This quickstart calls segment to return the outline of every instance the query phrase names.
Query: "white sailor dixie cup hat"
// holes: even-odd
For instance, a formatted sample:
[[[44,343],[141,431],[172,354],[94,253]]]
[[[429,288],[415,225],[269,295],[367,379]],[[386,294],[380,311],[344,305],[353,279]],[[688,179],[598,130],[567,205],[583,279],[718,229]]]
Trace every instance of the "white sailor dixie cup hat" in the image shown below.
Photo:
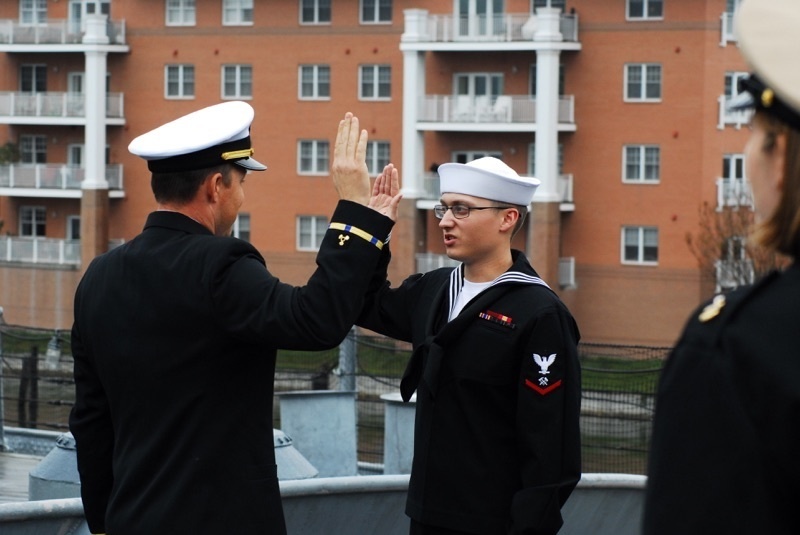
[[[800,131],[800,70],[797,58],[800,54],[800,0],[743,0],[736,12],[735,31],[740,49],[745,60],[753,71],[750,76],[740,81],[739,88],[740,92],[726,107],[730,110],[761,109]]]
[[[457,163],[446,163],[439,166],[437,170],[440,177],[440,186],[441,194],[448,193],[458,193],[513,204],[525,206],[529,205],[537,188],[541,184],[538,179],[531,177],[521,177],[510,167],[499,159],[492,157],[483,157],[465,164]]]
[[[212,167],[226,163],[232,163],[249,170],[264,171],[267,167],[251,157],[253,152],[250,136],[250,126],[254,117],[254,110],[248,103],[240,101],[230,101],[201,109],[165,124],[137,137],[130,143],[128,148],[131,153],[146,159],[150,172],[169,172],[186,171]]]

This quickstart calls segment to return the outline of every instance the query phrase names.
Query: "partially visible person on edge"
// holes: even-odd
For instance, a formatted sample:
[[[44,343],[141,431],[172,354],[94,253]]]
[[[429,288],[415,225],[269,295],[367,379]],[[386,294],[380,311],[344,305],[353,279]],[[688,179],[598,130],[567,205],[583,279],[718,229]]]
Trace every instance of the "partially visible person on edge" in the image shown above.
[[[249,128],[255,112],[249,104],[235,100],[193,112],[132,140],[128,150],[147,160],[158,210],[149,215],[141,235],[93,260],[75,293],[72,345],[77,398],[69,420],[76,442],[84,511],[91,533],[128,534],[284,534],[286,530],[279,491],[273,442],[272,409],[275,362],[277,348],[316,350],[335,347],[343,340],[363,306],[363,296],[376,269],[383,244],[394,222],[367,206],[371,193],[365,160],[367,136],[350,112],[339,125],[331,174],[340,199],[317,255],[317,268],[305,287],[291,287],[271,275],[255,246],[229,235],[244,197],[244,183],[247,172],[267,169],[253,158]]]
[[[384,247],[380,275],[371,289],[359,325],[400,340],[413,342],[414,351],[401,383],[401,396],[407,402],[416,389],[415,445],[406,510],[411,520],[411,535],[500,534],[556,534],[562,525],[561,509],[581,476],[579,422],[581,381],[577,347],[580,333],[568,309],[532,268],[524,254],[511,248],[512,235],[520,228],[539,181],[521,177],[500,160],[488,156],[465,164],[449,163],[439,166],[442,203],[434,208],[448,257],[461,262],[456,268],[443,268],[410,277],[393,290],[385,276],[391,253]],[[377,179],[373,195],[393,198],[397,188],[397,171],[390,164]],[[381,198],[380,205],[397,206]]]
[[[753,73],[740,86],[741,95],[730,104],[732,109],[754,108],[749,139],[745,147],[746,177],[752,188],[756,225],[752,238],[756,244],[789,256],[793,262],[786,270],[773,272],[753,285],[714,298],[693,312],[662,373],[656,400],[643,525],[645,535],[704,534],[800,534],[800,517],[797,511],[800,494],[800,266],[796,263],[800,250],[800,3],[796,0],[743,0],[735,16],[739,48]]]

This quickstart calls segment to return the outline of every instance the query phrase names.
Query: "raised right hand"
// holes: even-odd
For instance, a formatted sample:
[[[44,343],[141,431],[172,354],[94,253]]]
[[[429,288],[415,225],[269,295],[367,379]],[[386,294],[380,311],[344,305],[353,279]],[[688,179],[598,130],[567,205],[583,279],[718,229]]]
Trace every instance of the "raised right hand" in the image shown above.
[[[353,201],[368,206],[370,199],[370,183],[366,159],[366,149],[368,136],[366,130],[359,130],[359,121],[351,112],[347,112],[344,119],[340,121],[334,148],[334,156],[331,173],[334,184],[340,199]]]

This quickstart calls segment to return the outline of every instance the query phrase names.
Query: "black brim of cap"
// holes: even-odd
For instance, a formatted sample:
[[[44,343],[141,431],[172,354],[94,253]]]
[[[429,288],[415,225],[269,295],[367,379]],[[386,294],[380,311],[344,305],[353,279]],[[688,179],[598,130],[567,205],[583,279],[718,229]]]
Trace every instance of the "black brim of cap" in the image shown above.
[[[251,171],[263,171],[267,169],[267,166],[259,162],[250,156],[249,158],[240,159],[230,162]]]

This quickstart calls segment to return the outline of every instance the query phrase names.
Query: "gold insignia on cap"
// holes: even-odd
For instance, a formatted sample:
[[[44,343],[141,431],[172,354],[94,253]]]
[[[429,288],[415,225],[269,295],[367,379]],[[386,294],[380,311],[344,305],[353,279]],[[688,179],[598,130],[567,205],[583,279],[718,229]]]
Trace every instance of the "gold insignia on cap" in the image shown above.
[[[251,148],[239,150],[224,152],[221,154],[221,158],[225,160],[237,159],[242,158],[248,158],[253,155],[255,149]]]
[[[698,317],[700,322],[707,322],[719,315],[723,307],[725,306],[726,300],[724,295],[718,295],[713,298],[711,303],[705,307]]]
[[[764,107],[768,108],[772,106],[774,99],[774,92],[769,88],[765,88],[761,95],[761,102]]]

